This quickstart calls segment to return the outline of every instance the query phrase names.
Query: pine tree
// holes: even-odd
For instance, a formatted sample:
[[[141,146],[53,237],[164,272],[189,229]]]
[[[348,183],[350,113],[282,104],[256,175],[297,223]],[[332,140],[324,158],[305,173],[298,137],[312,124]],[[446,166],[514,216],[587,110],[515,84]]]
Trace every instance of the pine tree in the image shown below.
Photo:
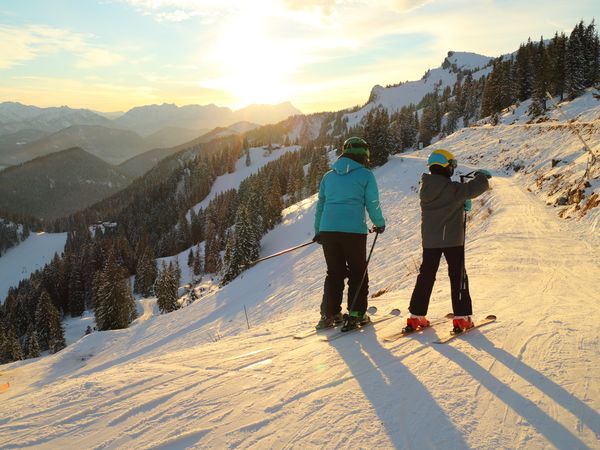
[[[193,266],[193,272],[195,276],[197,276],[201,275],[202,271],[202,261],[201,257],[200,244],[198,244],[196,248],[196,251]]]
[[[168,313],[177,310],[180,306],[177,300],[177,294],[178,286],[176,270],[172,264],[166,266],[164,262],[158,274],[155,285],[155,290],[157,297],[157,304],[161,313]]]
[[[230,248],[223,278],[223,283],[225,284],[231,281],[240,274],[245,265],[257,259],[259,255],[261,234],[257,231],[256,222],[253,218],[248,205],[241,205],[237,212],[235,230],[232,238],[229,242]]]
[[[0,320],[0,364],[4,364],[5,363],[10,362],[8,355],[9,354],[8,350],[6,334],[4,327],[2,323],[2,320]],[[1,304],[0,306],[0,311],[1,309]]]
[[[193,249],[193,247],[191,247],[188,253],[187,264],[190,269],[193,268],[195,257]]]
[[[542,36],[536,50],[534,68],[534,72],[535,74],[532,101],[529,110],[529,114],[534,117],[540,116],[546,112],[546,93],[548,89],[548,80],[549,74],[546,51],[543,38]]]
[[[549,87],[550,91],[553,96],[559,96],[561,102],[563,100],[566,87],[565,84],[566,56],[567,42],[567,38],[562,32],[560,35],[556,33],[548,49],[549,55],[548,54],[550,68],[549,73]]]
[[[9,326],[6,336],[6,344],[7,354],[9,361],[18,361],[23,359],[23,353],[18,339],[13,328]]]
[[[64,347],[64,331],[61,322],[59,312],[53,304],[49,294],[45,290],[40,295],[36,309],[35,318],[36,326],[35,328],[37,335],[39,346],[43,350],[57,351]]]
[[[27,359],[31,358],[35,358],[40,356],[40,349],[36,333],[32,327],[27,336],[26,346],[25,351],[25,356]]]
[[[138,262],[134,284],[134,292],[138,293],[145,297],[149,297],[153,295],[153,288],[157,273],[156,263],[150,247],[146,247],[141,257]]]
[[[118,266],[114,251],[111,251],[105,264],[103,269],[99,274],[96,284],[95,312],[96,323],[99,330],[106,330],[126,328],[135,318],[137,314],[134,300],[131,294],[128,282],[123,273],[122,268]]]
[[[69,310],[72,317],[81,316],[85,310],[85,300],[84,285],[82,277],[81,267],[79,263],[77,263],[71,268],[69,276]]]
[[[566,58],[566,90],[570,99],[574,99],[582,93],[585,86],[585,69],[586,65],[584,43],[584,29],[583,22],[580,22],[573,30],[568,40]]]

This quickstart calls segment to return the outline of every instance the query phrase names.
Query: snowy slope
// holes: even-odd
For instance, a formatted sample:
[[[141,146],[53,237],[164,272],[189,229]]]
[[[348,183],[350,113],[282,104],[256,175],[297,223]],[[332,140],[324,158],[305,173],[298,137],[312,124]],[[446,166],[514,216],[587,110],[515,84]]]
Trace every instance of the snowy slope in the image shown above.
[[[466,52],[450,52],[453,54],[446,58],[450,66],[446,68],[440,67],[430,70],[421,80],[409,81],[398,86],[384,88],[378,85],[374,87],[371,94],[372,100],[358,111],[345,115],[348,120],[348,127],[355,127],[371,109],[382,106],[391,113],[411,104],[418,104],[425,95],[434,91],[437,85],[441,94],[446,86],[453,87],[457,79],[456,69],[465,70],[474,70],[473,78],[478,79],[490,73],[492,67],[485,67],[493,58]]]
[[[59,254],[63,251],[66,241],[67,233],[45,233],[33,233],[24,241],[18,245],[8,250],[5,254],[0,257],[0,301],[4,301],[10,287],[16,287],[21,280],[26,279],[35,271],[42,268],[51,261],[55,253]]]
[[[381,338],[403,326],[398,318],[327,344],[314,338],[295,342],[290,336],[311,327],[317,319],[325,267],[321,251],[316,244],[257,265],[220,290],[209,293],[188,307],[168,315],[154,316],[150,312],[129,329],[91,334],[52,357],[1,366],[0,384],[9,383],[8,391],[0,393],[3,414],[0,418],[0,448],[416,448],[421,449],[600,448],[600,328],[592,325],[600,321],[597,282],[600,278],[600,235],[591,232],[598,208],[575,220],[560,219],[557,208],[546,205],[546,190],[528,192],[535,173],[505,171],[506,160],[521,157],[525,167],[542,165],[546,152],[567,155],[576,152],[571,135],[546,129],[548,124],[472,127],[437,143],[457,153],[463,171],[484,166],[494,169],[493,189],[474,202],[467,229],[467,261],[476,319],[493,311],[499,321],[442,347],[431,344],[437,335],[448,333],[448,324],[390,344]],[[384,295],[370,301],[382,312],[396,306],[406,311],[420,258],[418,182],[428,150],[394,158],[375,172],[389,229],[377,241],[370,269],[370,292],[387,289]],[[315,197],[288,208],[282,223],[263,238],[263,255],[309,240],[312,233]],[[449,312],[449,286],[442,263],[428,316],[435,318]],[[525,149],[538,141],[540,154]],[[582,169],[574,159],[572,169],[579,175]],[[248,311],[249,331],[243,310]]]
[[[237,189],[242,181],[251,175],[256,173],[264,166],[268,163],[277,159],[285,153],[289,151],[296,151],[300,149],[300,146],[291,146],[274,149],[271,153],[263,147],[254,147],[249,149],[251,164],[248,166],[245,165],[245,156],[242,156],[236,163],[235,172],[217,177],[208,196],[201,202],[194,206],[194,210],[197,212],[202,208],[206,208],[210,201],[215,198],[218,194],[231,189]]]

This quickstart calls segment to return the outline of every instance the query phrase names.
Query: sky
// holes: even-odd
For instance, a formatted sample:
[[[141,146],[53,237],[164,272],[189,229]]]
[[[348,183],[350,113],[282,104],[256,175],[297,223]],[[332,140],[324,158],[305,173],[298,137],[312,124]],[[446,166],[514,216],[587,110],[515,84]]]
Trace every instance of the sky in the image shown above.
[[[565,1],[480,0],[476,1],[451,0],[259,0],[245,1],[223,0],[0,0],[0,101],[13,101],[45,107],[65,105],[107,112],[120,111],[147,104],[174,103],[178,105],[211,103],[236,109],[255,103],[268,104],[290,101],[304,113],[337,110],[365,103],[372,87],[419,79],[427,69],[440,66],[448,51],[467,51],[495,57],[513,51],[528,38],[552,37],[556,31],[568,33],[579,20],[589,23],[598,12],[597,0]]]

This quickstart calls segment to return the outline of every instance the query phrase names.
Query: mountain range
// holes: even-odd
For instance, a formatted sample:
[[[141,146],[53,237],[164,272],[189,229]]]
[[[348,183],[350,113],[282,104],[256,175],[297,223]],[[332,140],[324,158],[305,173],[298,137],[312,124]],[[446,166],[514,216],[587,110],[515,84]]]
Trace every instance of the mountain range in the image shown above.
[[[0,165],[13,165],[74,146],[80,147],[112,164],[118,164],[150,149],[177,146],[202,135],[217,127],[226,127],[241,121],[259,124],[274,123],[301,112],[288,102],[275,105],[252,105],[236,111],[213,105],[188,105],[180,107],[173,104],[152,105],[137,107],[112,120],[88,109],[73,109],[66,106],[43,108],[12,102],[0,103]]]

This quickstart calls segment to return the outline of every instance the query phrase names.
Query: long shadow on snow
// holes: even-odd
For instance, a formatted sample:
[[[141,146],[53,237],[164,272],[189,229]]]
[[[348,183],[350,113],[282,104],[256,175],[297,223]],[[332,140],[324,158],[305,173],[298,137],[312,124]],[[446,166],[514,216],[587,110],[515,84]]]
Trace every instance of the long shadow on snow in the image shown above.
[[[522,361],[506,351],[497,347],[482,334],[480,338],[471,342],[474,347],[488,353],[496,360],[501,363],[550,397],[564,408],[569,411],[592,430],[598,439],[600,439],[600,414],[595,410],[541,373],[526,364]]]
[[[581,440],[565,427],[547,414],[531,400],[517,392],[494,376],[468,356],[450,345],[434,345],[433,347],[442,355],[459,366],[468,373],[484,387],[510,408],[522,417],[558,449],[579,449],[588,448]],[[480,341],[484,337],[480,334],[472,337],[471,341],[476,341],[476,336]],[[489,347],[493,347],[489,340]]]
[[[469,448],[463,437],[437,402],[424,386],[402,362],[378,341],[373,329],[368,328],[362,331],[359,339],[350,336],[331,342],[346,363],[386,429],[389,437],[396,448],[402,449],[409,448],[429,449],[449,448],[458,449]],[[420,351],[421,347],[412,353]]]

